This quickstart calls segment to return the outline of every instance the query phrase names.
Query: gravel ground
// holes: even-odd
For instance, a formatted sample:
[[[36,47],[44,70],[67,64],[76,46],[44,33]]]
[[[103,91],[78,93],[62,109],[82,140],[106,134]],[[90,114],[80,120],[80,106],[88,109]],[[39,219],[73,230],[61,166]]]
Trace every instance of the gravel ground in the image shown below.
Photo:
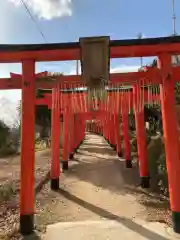
[[[139,186],[139,181],[137,164],[133,164],[133,169],[125,169],[124,165],[124,161],[119,159],[116,154],[107,144],[104,139],[96,135],[87,135],[86,140],[70,163],[69,170],[61,174],[60,179],[60,190],[56,192],[51,191],[48,178],[50,154],[49,150],[36,153],[36,187],[36,213],[35,217],[36,231],[37,235],[32,236],[30,239],[40,239],[46,231],[46,225],[58,222],[71,221],[96,220],[107,218],[108,219],[114,219],[118,221],[121,217],[132,219],[141,219],[149,221],[158,221],[171,225],[171,221],[168,201],[160,196],[149,191],[142,190]],[[5,202],[1,202],[0,207],[0,236],[8,236],[3,239],[21,239],[20,235],[15,233],[10,235],[6,234],[18,229],[19,213],[19,206],[18,202],[19,196],[19,156],[6,159],[1,159],[0,180],[1,185],[6,185],[11,184],[13,191],[13,196],[11,200]]]

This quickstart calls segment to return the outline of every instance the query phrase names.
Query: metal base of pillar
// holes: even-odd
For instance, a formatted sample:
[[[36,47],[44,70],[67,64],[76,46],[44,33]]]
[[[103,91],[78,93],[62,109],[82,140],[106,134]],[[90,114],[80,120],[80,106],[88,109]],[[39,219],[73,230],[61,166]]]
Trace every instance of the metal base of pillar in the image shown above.
[[[69,158],[71,161],[74,157],[74,153],[70,153]]]
[[[68,161],[62,161],[62,169],[64,170],[68,170]]]
[[[55,178],[57,179],[51,179],[51,189],[54,190],[58,190],[59,188],[59,178]]]
[[[123,156],[124,155],[120,152],[119,154],[118,152],[118,157],[122,158]]]
[[[33,233],[34,229],[34,214],[30,214],[26,215],[20,215],[20,233],[23,235],[29,235]]]
[[[132,161],[130,160],[126,160],[125,163],[126,168],[132,168]]]
[[[150,178],[148,177],[141,177],[141,187],[144,188],[150,188]]]
[[[173,228],[174,232],[180,234],[180,212],[174,212],[173,210],[172,214],[172,218]]]

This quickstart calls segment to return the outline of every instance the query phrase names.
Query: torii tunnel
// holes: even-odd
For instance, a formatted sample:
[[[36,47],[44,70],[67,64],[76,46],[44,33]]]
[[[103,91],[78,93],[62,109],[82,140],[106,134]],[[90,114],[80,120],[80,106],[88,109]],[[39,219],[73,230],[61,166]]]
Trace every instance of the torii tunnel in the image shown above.
[[[142,188],[148,188],[150,184],[149,177],[145,127],[144,118],[144,104],[149,102],[156,101],[161,104],[166,158],[169,185],[170,203],[172,214],[174,232],[180,233],[180,198],[179,187],[180,165],[180,153],[178,135],[178,126],[175,100],[174,85],[179,80],[180,72],[180,68],[172,66],[170,56],[180,54],[180,36],[159,38],[123,40],[111,40],[109,43],[110,58],[145,57],[157,56],[158,60],[158,68],[145,67],[142,71],[127,73],[118,73],[110,74],[107,91],[107,100],[99,102],[98,107],[95,102],[88,103],[87,100],[86,84],[81,80],[81,75],[65,76],[54,76],[51,82],[47,72],[35,74],[35,63],[41,61],[56,61],[77,60],[81,60],[81,51],[80,42],[52,44],[18,45],[0,45],[0,63],[22,63],[22,74],[11,74],[10,79],[0,79],[0,89],[22,89],[22,119],[21,150],[21,179],[20,202],[20,230],[22,234],[27,235],[31,233],[34,229],[35,195],[34,187],[35,183],[34,171],[35,167],[35,105],[47,105],[52,111],[52,117],[51,146],[52,150],[51,161],[51,188],[56,191],[61,183],[60,176],[60,161],[64,170],[68,170],[68,164],[69,160],[82,142],[85,136],[86,126],[86,120],[97,119],[101,127],[98,131],[116,150],[119,157],[125,157],[125,167],[132,168],[131,151],[128,122],[129,110],[133,109],[135,114],[139,169]],[[63,114],[63,119],[64,129],[63,134],[64,142],[62,159],[60,159],[60,115]],[[53,92],[45,94],[42,99],[36,99],[35,89],[49,89]],[[160,86],[160,93],[152,94],[150,90],[144,86],[154,84]],[[123,139],[121,139],[119,132],[119,118],[122,117],[123,131]],[[124,140],[124,156],[122,156],[121,144]]]

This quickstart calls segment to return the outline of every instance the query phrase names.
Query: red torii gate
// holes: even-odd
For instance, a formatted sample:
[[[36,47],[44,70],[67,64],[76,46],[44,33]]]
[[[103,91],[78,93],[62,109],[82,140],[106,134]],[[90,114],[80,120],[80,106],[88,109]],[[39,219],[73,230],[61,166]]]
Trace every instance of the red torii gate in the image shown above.
[[[7,84],[6,89],[22,89],[22,117],[21,172],[21,193],[20,216],[20,223],[21,233],[28,234],[32,232],[34,227],[33,221],[34,209],[34,126],[35,118],[34,114],[35,100],[35,89],[37,85],[35,81],[36,77],[35,72],[35,61],[53,61],[76,60],[80,60],[80,47],[78,42],[65,44],[9,45],[0,45],[0,62],[22,62],[22,83],[20,78],[13,87],[13,83],[3,83],[3,79],[0,89],[5,89],[4,85]],[[158,64],[160,76],[160,94],[162,110],[166,158],[169,183],[170,203],[173,216],[173,225],[174,231],[180,233],[180,195],[177,190],[178,188],[178,177],[180,174],[180,165],[179,161],[180,153],[178,141],[177,121],[174,97],[174,82],[172,78],[172,72],[171,59],[171,55],[180,54],[180,36],[175,37],[135,40],[118,40],[110,41],[110,58],[134,57],[153,56],[158,56]],[[137,123],[142,123],[143,116],[141,111],[138,113],[137,108],[138,104],[140,88],[135,79],[134,94],[135,98],[134,105],[136,120],[137,121],[136,126],[138,129],[138,136],[142,134],[140,125]],[[58,102],[53,100],[53,106],[58,108]],[[54,86],[54,91],[58,97],[59,94]],[[149,82],[154,82],[153,77]],[[57,114],[58,110],[54,112]]]
[[[124,139],[125,151],[126,167],[132,167],[131,158],[130,143],[128,125],[128,113],[133,106],[133,92],[118,92],[113,95],[113,92],[108,93],[109,97],[109,103],[107,106],[103,106],[99,105],[99,110],[94,113],[87,108],[87,92],[82,93],[82,92],[70,94],[71,93],[62,93],[61,91],[61,96],[59,105],[61,112],[65,114],[65,110],[67,107],[72,114],[77,113],[86,118],[86,119],[91,118],[93,114],[97,117],[98,113],[101,117],[104,113],[104,117],[109,113],[115,114],[118,118],[119,113],[122,115]],[[116,126],[115,130],[116,139],[109,139],[113,137],[112,135],[110,138],[109,134],[114,131],[110,129],[109,133],[107,133],[106,140],[110,141],[112,146],[116,149],[119,156],[122,156],[121,151],[121,142],[119,134],[117,135],[118,131],[116,129],[117,127],[119,130],[119,120],[115,121],[113,116],[113,121],[109,121],[109,125],[116,122]],[[52,93],[44,93],[44,98],[36,99],[36,105],[47,105],[51,110],[52,102]],[[154,101],[159,101],[159,95],[153,95],[150,99],[148,91],[143,91],[143,101],[139,104],[138,111],[143,111],[143,106],[145,102]],[[141,187],[149,187],[149,178],[146,177],[149,175],[141,175]],[[83,108],[82,110],[80,106],[78,110],[72,103],[75,102],[77,106],[77,100],[80,96]],[[140,158],[143,163],[146,158],[146,164],[145,168],[148,168],[147,161],[146,153],[144,152],[143,156],[140,152]],[[142,143],[143,141],[142,136],[139,136],[138,140],[138,149],[141,149],[143,147]],[[66,139],[65,144],[67,146],[68,139]],[[140,164],[140,168],[143,167],[143,164]],[[68,133],[68,129],[64,129],[66,134],[66,130]],[[116,102],[118,104],[112,104]],[[68,154],[66,154],[67,159]],[[67,100],[68,95],[68,102]],[[144,126],[144,121],[143,124]]]

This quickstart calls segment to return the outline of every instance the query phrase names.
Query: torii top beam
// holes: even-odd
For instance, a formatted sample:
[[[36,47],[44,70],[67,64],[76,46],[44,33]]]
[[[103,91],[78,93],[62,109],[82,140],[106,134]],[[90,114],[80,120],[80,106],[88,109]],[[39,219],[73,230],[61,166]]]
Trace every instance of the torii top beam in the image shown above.
[[[9,62],[10,63],[21,62],[25,59],[31,59],[35,61],[59,61],[76,60],[80,60],[80,46],[79,42],[72,42],[70,43],[64,43],[42,44],[38,44],[4,45],[0,45],[0,62],[3,63]],[[171,37],[151,38],[138,39],[120,40],[110,40],[110,57],[113,58],[139,57],[157,56],[162,53],[175,54],[180,54],[180,36],[175,36]]]

